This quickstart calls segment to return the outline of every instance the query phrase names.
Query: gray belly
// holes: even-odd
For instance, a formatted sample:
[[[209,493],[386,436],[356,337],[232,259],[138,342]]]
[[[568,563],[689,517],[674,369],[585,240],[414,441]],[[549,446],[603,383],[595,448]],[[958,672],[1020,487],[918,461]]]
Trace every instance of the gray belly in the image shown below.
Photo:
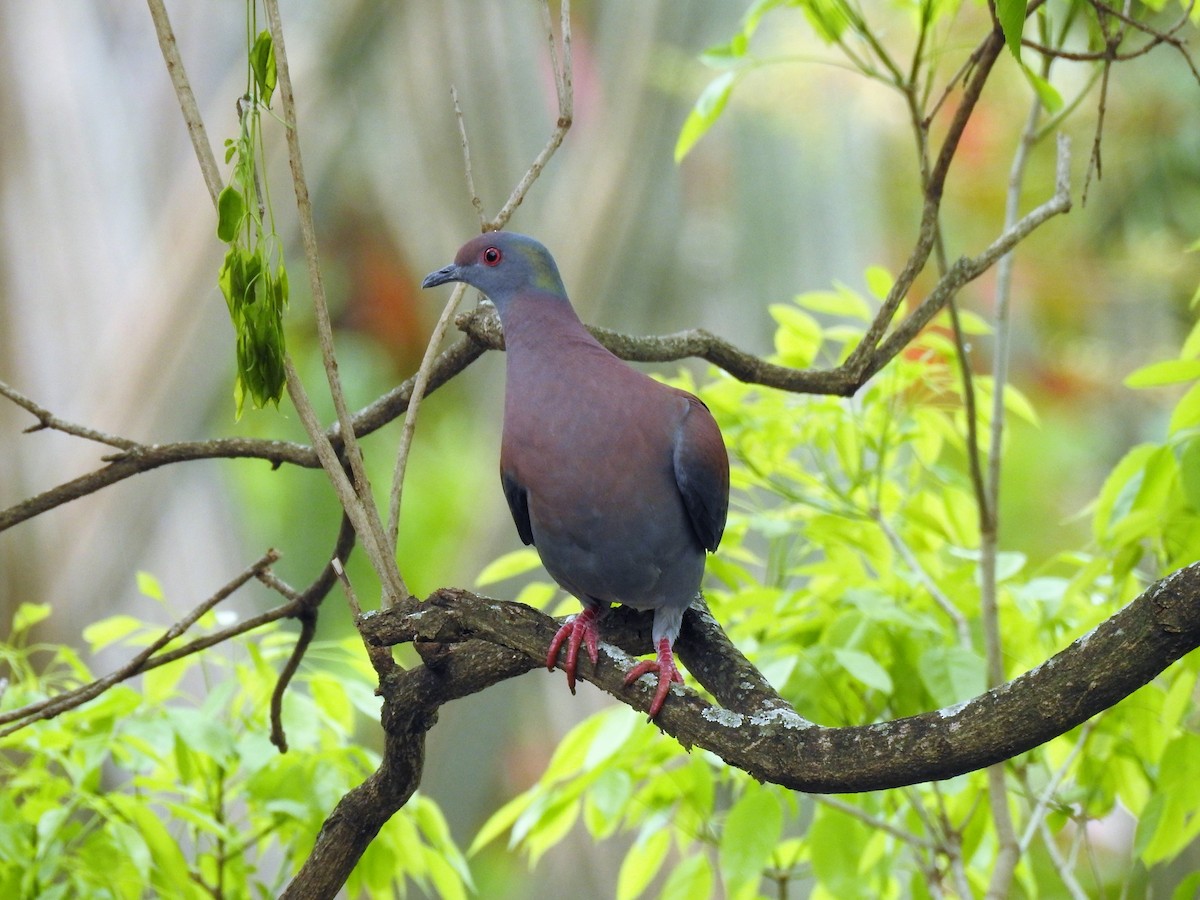
[[[581,515],[575,522],[543,521],[531,509],[531,522],[535,545],[547,571],[565,589],[577,597],[624,604],[639,609],[656,609],[664,606],[685,608],[699,591],[704,569],[704,552],[693,533],[681,503],[678,510],[658,511],[659,517],[649,519],[628,516],[622,523],[606,521],[600,516]]]

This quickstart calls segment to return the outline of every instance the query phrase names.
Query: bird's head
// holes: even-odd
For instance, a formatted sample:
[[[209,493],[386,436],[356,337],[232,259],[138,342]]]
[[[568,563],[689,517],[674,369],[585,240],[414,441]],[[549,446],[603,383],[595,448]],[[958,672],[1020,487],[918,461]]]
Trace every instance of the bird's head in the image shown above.
[[[422,287],[427,288],[451,282],[464,282],[480,290],[502,309],[510,298],[521,292],[532,291],[566,299],[566,293],[553,258],[544,246],[532,238],[512,232],[490,232],[475,237],[460,248],[453,263],[431,273],[422,281]]]

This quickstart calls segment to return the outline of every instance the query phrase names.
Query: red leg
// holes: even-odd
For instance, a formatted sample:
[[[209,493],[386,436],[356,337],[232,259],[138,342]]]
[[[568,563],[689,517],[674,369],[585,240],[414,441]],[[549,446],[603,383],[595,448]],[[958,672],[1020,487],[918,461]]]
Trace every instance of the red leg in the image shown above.
[[[661,710],[672,683],[683,683],[683,678],[675,664],[671,644],[667,638],[663,637],[659,641],[656,660],[641,661],[626,676],[624,683],[627,687],[646,673],[657,672],[658,676],[657,688],[648,713],[650,720],[654,719]]]
[[[578,614],[568,619],[560,628],[551,642],[547,657],[547,669],[554,670],[562,644],[567,642],[567,657],[563,668],[567,675],[568,685],[574,695],[579,650],[581,643],[585,644],[592,663],[596,665],[598,661],[598,641],[599,637],[598,622],[601,613],[595,607],[587,606]]]

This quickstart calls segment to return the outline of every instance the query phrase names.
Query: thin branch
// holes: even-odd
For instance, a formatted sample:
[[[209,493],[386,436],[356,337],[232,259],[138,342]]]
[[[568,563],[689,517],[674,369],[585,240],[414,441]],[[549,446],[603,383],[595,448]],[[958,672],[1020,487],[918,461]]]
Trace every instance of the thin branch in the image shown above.
[[[122,666],[108,675],[72,690],[0,715],[0,724],[16,723],[0,731],[0,737],[5,737],[35,722],[50,719],[90,701],[115,685],[149,668],[147,664],[163,647],[183,634],[204,615],[246,583],[262,573],[280,557],[272,548],[233,579],[171,626],[150,644]]]
[[[553,33],[550,23],[549,0],[543,0],[542,9],[544,26],[546,30],[552,67],[554,72],[558,107],[558,116],[555,127],[547,142],[513,190],[509,198],[496,216],[484,230],[498,230],[505,226],[563,140],[573,121],[573,102],[571,36],[569,10],[569,0],[561,0],[560,27],[562,39],[562,58],[560,63]]]
[[[962,612],[939,587],[901,536],[893,529],[880,510],[876,508],[871,510],[872,517],[883,532],[888,541],[925,588],[935,603],[951,621],[955,628],[960,646],[966,649],[971,649],[973,645],[968,621]]]
[[[148,5],[154,24],[158,41],[207,189],[215,207],[223,185],[216,158],[211,148],[195,97],[189,82],[163,0],[148,0]]]
[[[849,356],[844,366],[857,374],[867,371],[879,371],[872,364],[882,346],[880,342],[918,275],[923,270],[936,241],[939,210],[949,168],[967,124],[977,104],[992,67],[1004,46],[1003,34],[997,26],[984,40],[979,47],[959,103],[925,185],[925,199],[916,245],[860,343]]]
[[[303,169],[295,101],[277,0],[264,0],[272,39],[294,190],[296,197],[301,235],[307,265],[320,346],[331,397],[344,440],[344,453],[352,471],[358,511],[347,509],[364,544],[364,549],[385,586],[384,600],[409,593],[395,565],[394,555],[385,552],[386,544],[383,526],[374,502],[361,451],[354,433],[334,354],[332,328],[321,272],[311,202]],[[288,367],[288,387],[294,403],[298,400],[296,388],[302,387],[293,367]],[[310,428],[308,433],[318,448],[322,441],[320,428]],[[333,481],[339,479],[323,453],[322,463]],[[340,496],[344,505],[347,498]]]
[[[405,416],[401,438],[398,447],[391,488],[387,537],[389,548],[397,548],[400,518],[401,502],[407,465],[409,458],[421,401],[426,391],[431,372],[437,359],[437,351],[442,342],[466,289],[466,284],[458,284],[454,289],[433,330],[417,373]]]
[[[831,795],[811,794],[812,799],[820,804],[845,814],[866,824],[873,830],[880,830],[913,847],[931,850],[940,849],[933,841],[898,827],[886,820],[875,816],[853,804]]]
[[[25,433],[31,433],[41,430],[50,429],[127,451],[133,451],[143,449],[137,442],[118,436],[63,420],[7,384],[0,380],[0,394],[8,398],[17,405],[28,411],[38,419],[38,423],[25,429]]]
[[[398,670],[398,666],[392,656],[390,649],[373,645],[364,639],[363,644],[368,657],[381,683],[395,675]],[[356,621],[363,613],[362,609],[352,584],[342,564],[341,559],[335,556],[331,564],[342,587],[345,598]]]
[[[462,150],[464,158],[464,171],[471,203],[479,218],[481,231],[487,231],[487,222],[482,203],[475,186],[469,144],[464,120],[456,89],[452,84],[450,90],[459,131]]]
[[[1096,718],[1084,723],[1067,757],[1040,794],[1034,808],[1030,814],[1029,821],[1019,843],[1022,856],[1031,845],[1034,837],[1045,824],[1046,814],[1052,800],[1074,764],[1085,748],[1088,738],[1100,719]]]
[[[379,528],[372,525],[370,511],[375,509],[373,504],[362,500],[357,496],[327,435],[322,430],[313,407],[289,357],[284,360],[289,394],[303,425],[313,440],[315,449],[343,508],[363,544],[369,560],[380,578],[384,589],[385,598],[389,593],[394,597],[408,596],[408,591],[396,567]]]
[[[288,748],[285,730],[282,723],[282,708],[283,698],[316,632],[317,616],[321,603],[331,588],[333,581],[341,572],[341,560],[348,556],[354,545],[355,533],[348,517],[344,512],[332,557],[314,582],[302,593],[297,592],[270,571],[260,573],[259,579],[296,604],[299,608],[295,616],[301,623],[301,631],[286,664],[281,671],[272,694],[270,707],[271,741],[283,754]]]
[[[980,613],[988,687],[995,687],[1004,681],[1004,665],[999,613],[997,564],[999,548],[999,506],[1001,475],[1001,455],[1005,423],[1004,395],[1008,379],[1011,327],[1011,280],[1014,258],[1011,250],[999,259],[997,266],[992,385],[993,390],[986,480],[979,510],[981,543],[980,566]],[[998,900],[1007,896],[1022,852],[1007,801],[1007,779],[1003,763],[988,768],[987,781],[990,809],[998,845],[997,857],[990,878],[986,897]],[[1011,165],[1006,201],[1005,226],[1010,229],[1018,220],[1021,193],[1029,155],[1037,136],[1037,126],[1042,110],[1040,98],[1035,95]],[[1049,60],[1044,65],[1043,75],[1048,74]]]

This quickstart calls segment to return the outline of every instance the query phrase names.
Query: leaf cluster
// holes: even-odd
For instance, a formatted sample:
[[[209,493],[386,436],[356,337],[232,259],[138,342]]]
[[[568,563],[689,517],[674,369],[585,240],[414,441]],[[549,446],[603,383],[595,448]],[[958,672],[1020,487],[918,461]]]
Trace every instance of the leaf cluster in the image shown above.
[[[292,637],[273,626],[258,638],[237,643],[225,656],[190,657],[144,673],[140,686],[118,685],[76,711],[0,739],[0,895],[29,898],[142,898],[146,893],[183,898],[276,896],[310,850],[330,807],[378,766],[379,755],[363,747],[357,730],[378,718],[380,702],[372,690],[373,673],[354,640],[315,642],[296,680],[301,689],[289,694],[288,731],[292,752],[280,755],[262,729],[278,667],[290,652]],[[471,877],[436,803],[419,795],[387,824],[350,879],[350,891],[378,896],[403,893],[407,883],[448,898],[467,897]],[[31,628],[50,615],[49,605],[24,604],[15,615],[9,640],[0,645],[0,665],[7,679],[0,712],[91,682],[93,674],[80,656],[66,645],[43,645],[30,640]],[[146,646],[159,632],[135,616],[121,615],[100,620],[83,631],[92,651]],[[145,595],[165,603],[156,580],[143,572],[138,578]],[[217,613],[209,612],[197,625],[202,632],[218,627]]]
[[[229,246],[218,276],[218,284],[227,303],[236,338],[237,379],[234,391],[239,418],[247,395],[256,407],[279,402],[284,388],[286,347],[282,320],[289,293],[287,273],[282,259],[274,263],[278,242],[272,217],[268,219],[269,199],[260,179],[262,164],[261,109],[268,109],[276,84],[276,66],[271,34],[264,29],[254,38],[248,49],[248,83],[246,95],[239,102],[241,129],[237,139],[227,139],[225,162],[234,161],[231,179],[217,198],[217,237]]]

